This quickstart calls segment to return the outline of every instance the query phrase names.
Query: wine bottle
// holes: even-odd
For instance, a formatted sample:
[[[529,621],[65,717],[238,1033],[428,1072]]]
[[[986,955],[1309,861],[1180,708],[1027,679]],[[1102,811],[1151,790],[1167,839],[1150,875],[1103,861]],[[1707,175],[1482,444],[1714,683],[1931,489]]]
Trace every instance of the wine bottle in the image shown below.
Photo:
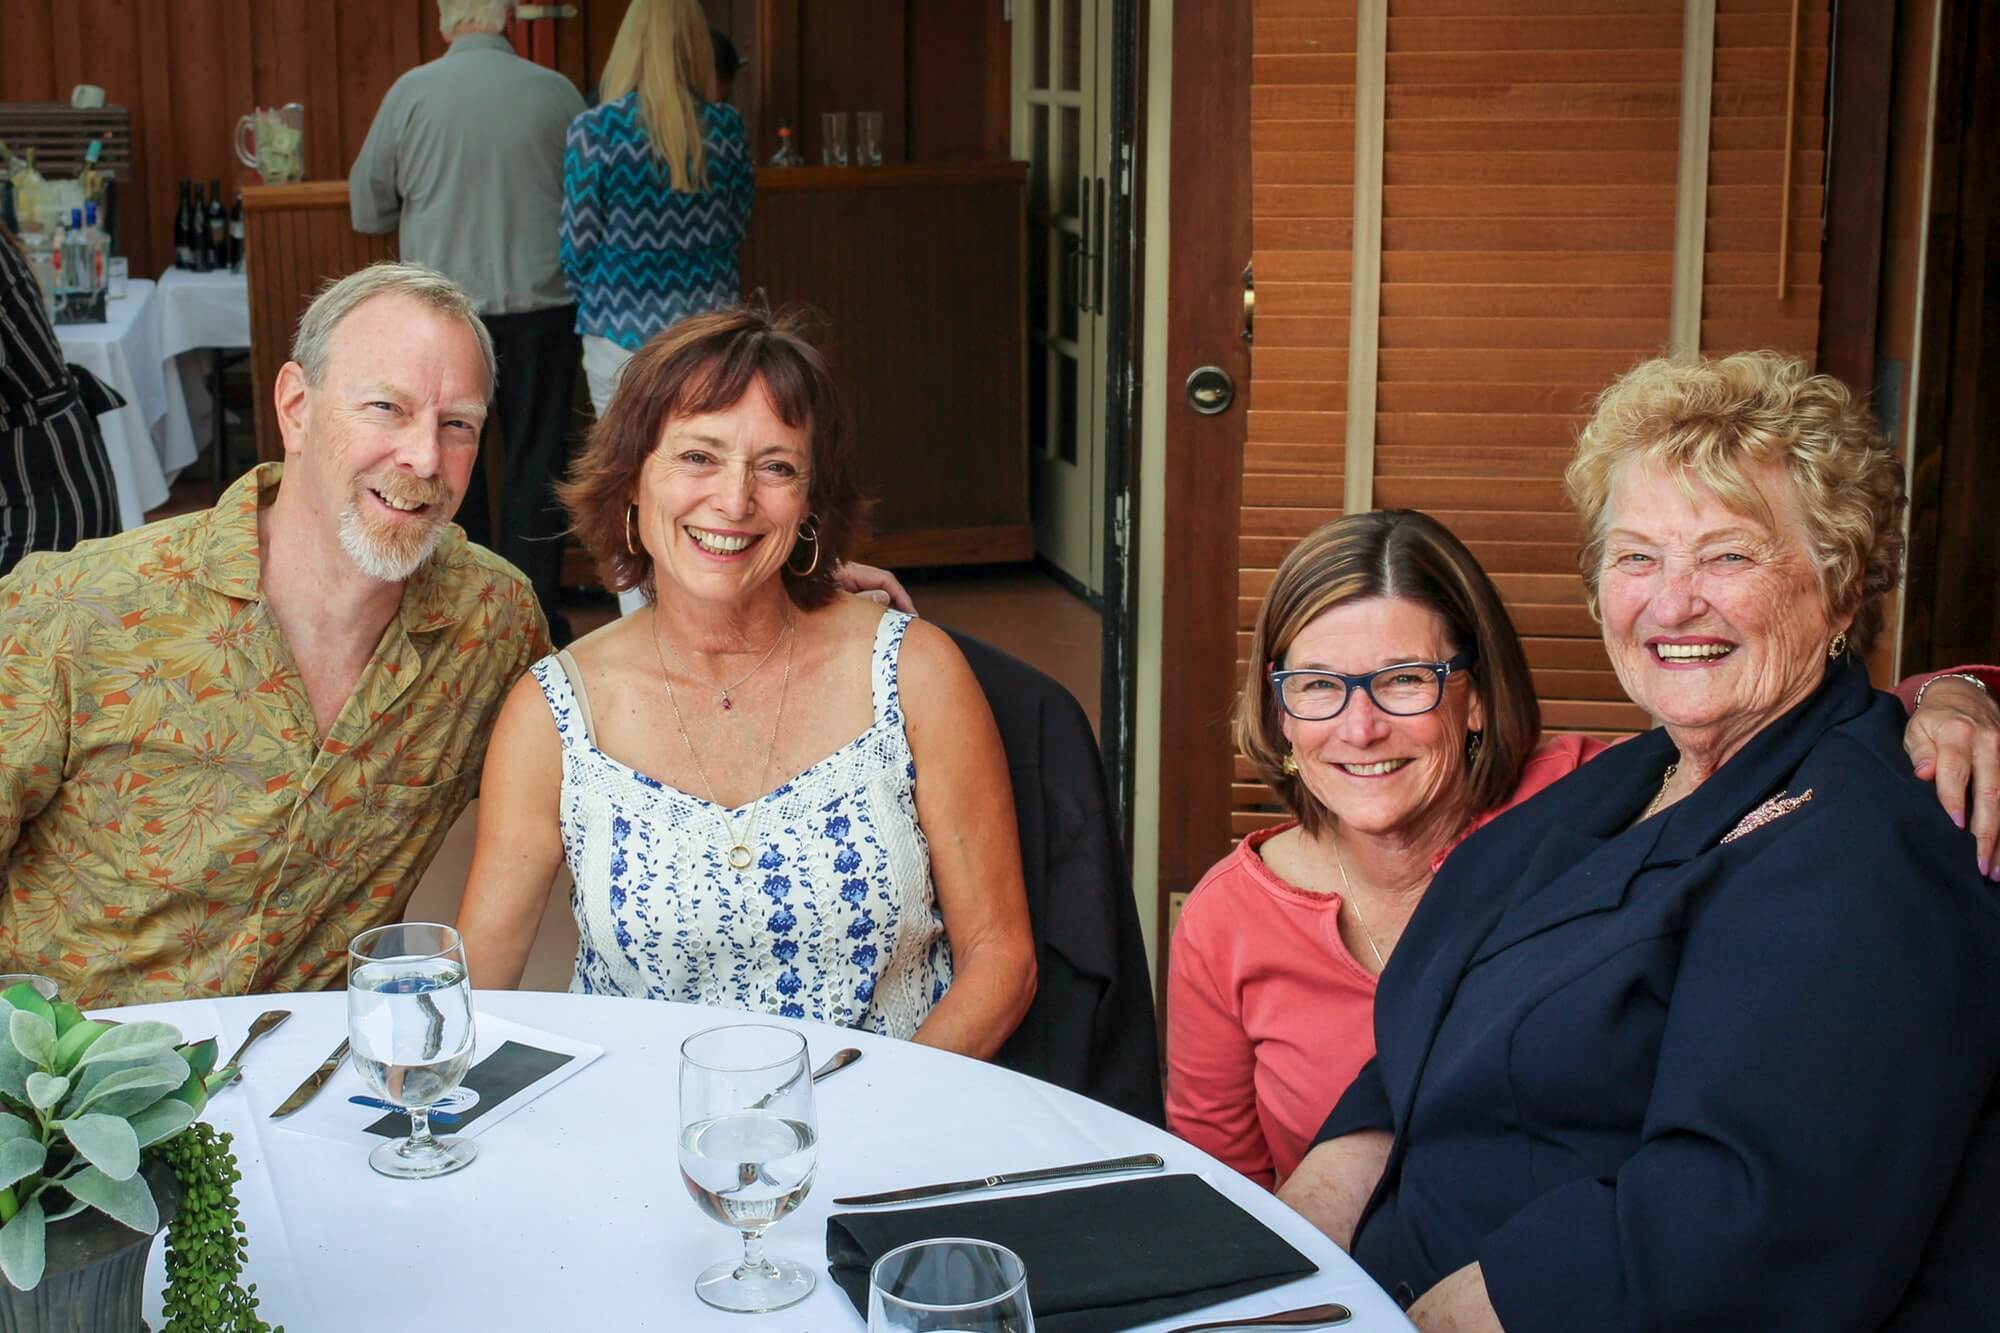
[[[174,226],[174,239],[176,264],[184,270],[192,271],[196,266],[196,257],[194,252],[191,220],[191,181],[185,178],[180,181],[179,192],[179,203]]]
[[[242,196],[240,190],[236,194],[229,221],[229,232],[230,242],[229,265],[232,272],[239,273],[244,272],[244,245],[245,229],[243,215]]]
[[[192,260],[191,266],[194,272],[208,272],[213,268],[205,228],[205,212],[202,188],[199,183],[190,181],[189,244]]]
[[[212,268],[219,271],[227,271],[230,267],[230,251],[226,207],[223,201],[221,184],[219,178],[210,178],[206,223],[211,250]]]

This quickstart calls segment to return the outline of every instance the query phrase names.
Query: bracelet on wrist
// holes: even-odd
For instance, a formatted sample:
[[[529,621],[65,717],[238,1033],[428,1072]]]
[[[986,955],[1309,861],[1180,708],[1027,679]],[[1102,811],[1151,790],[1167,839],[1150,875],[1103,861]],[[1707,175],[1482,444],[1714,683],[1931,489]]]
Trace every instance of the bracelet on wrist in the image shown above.
[[[1934,676],[1923,684],[1916,693],[1912,708],[1912,713],[1921,708],[1925,694],[1931,686],[1942,680],[1952,679],[1964,681],[1991,697],[1991,692],[1984,682],[1972,674],[1963,672],[1948,672]]]

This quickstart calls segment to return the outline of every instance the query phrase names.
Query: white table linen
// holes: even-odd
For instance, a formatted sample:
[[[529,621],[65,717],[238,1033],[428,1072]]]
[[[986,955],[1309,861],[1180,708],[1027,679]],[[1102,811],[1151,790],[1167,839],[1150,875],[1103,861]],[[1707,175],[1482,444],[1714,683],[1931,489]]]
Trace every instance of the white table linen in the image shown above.
[[[157,285],[160,305],[160,356],[169,361],[187,352],[208,348],[247,349],[251,343],[246,274],[225,272],[198,273],[174,267],[163,272]]]
[[[121,528],[143,524],[145,512],[166,502],[173,476],[194,461],[197,453],[180,376],[164,373],[155,282],[138,278],[129,283],[126,298],[108,301],[106,323],[58,325],[56,330],[66,362],[86,368],[125,398],[127,406],[98,418],[117,487]]]
[[[161,274],[157,295],[160,327],[160,353],[171,376],[179,379],[192,439],[202,442],[213,440],[214,404],[209,379],[212,351],[248,351],[251,339],[246,274],[223,271],[200,273],[173,267]]]
[[[844,1045],[861,1048],[865,1058],[817,1088],[821,1154],[815,1185],[799,1210],[767,1233],[767,1249],[810,1265],[820,1282],[806,1302],[771,1315],[728,1315],[700,1304],[691,1287],[699,1271],[739,1250],[737,1235],[700,1213],[681,1185],[675,1153],[678,1046],[689,1033],[745,1016],[679,1004],[537,992],[478,992],[476,1011],[600,1044],[607,1054],[482,1135],[478,1161],[451,1177],[409,1183],[376,1176],[359,1148],[291,1131],[266,1116],[345,1034],[345,996],[334,992],[181,1002],[113,1013],[174,1021],[190,1038],[214,1034],[231,1050],[262,1010],[288,1007],[296,1016],[251,1050],[243,1082],[212,1100],[206,1119],[232,1134],[244,1178],[237,1190],[250,1241],[246,1279],[257,1283],[263,1317],[290,1329],[723,1330],[727,1333],[853,1333],[866,1325],[825,1272],[825,1225],[835,1196],[1146,1151],[1162,1153],[1170,1170],[1199,1175],[1321,1266],[1318,1274],[1143,1329],[1341,1301],[1356,1315],[1342,1333],[1410,1333],[1399,1309],[1343,1252],[1259,1187],[1174,1137],[1067,1091],[973,1060],[852,1030],[802,1022],[816,1063]],[[156,1243],[148,1279],[148,1320],[159,1321],[164,1244]]]

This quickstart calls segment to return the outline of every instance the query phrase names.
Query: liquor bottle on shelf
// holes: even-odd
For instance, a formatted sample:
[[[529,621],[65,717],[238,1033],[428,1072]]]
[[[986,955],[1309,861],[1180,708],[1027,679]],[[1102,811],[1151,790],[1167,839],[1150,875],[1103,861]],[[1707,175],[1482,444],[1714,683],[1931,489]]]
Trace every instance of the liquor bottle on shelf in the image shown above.
[[[774,167],[792,167],[804,165],[803,155],[797,149],[792,128],[787,118],[780,116],[777,131],[778,148],[770,160],[770,165]]]
[[[244,245],[245,229],[243,215],[242,195],[240,189],[236,194],[229,221],[229,264],[231,272],[240,273],[244,272]]]
[[[209,200],[207,208],[206,223],[211,250],[212,268],[219,271],[228,271],[231,267],[227,215],[219,178],[211,178],[209,185]]]
[[[98,204],[94,201],[87,201],[84,210],[84,233],[86,244],[85,255],[88,261],[88,286],[93,291],[101,291],[107,287],[106,275],[108,240],[99,223]]]
[[[174,238],[176,264],[184,270],[192,271],[197,265],[193,244],[191,181],[182,178],[179,191],[179,206],[175,217]]]

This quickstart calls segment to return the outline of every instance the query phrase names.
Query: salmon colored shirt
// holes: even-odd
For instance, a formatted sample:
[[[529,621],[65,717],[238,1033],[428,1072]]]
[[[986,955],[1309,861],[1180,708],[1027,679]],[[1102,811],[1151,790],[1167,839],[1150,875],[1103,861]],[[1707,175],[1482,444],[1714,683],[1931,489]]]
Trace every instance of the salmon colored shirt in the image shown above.
[[[1291,822],[1252,834],[1205,876],[1183,907],[1172,945],[1168,988],[1168,1129],[1268,1188],[1293,1171],[1340,1094],[1374,1053],[1372,1014],[1377,980],[1345,949],[1337,925],[1342,896],[1299,888],[1270,871],[1257,849]],[[1530,757],[1519,785],[1506,803],[1474,819],[1459,839],[1567,775],[1605,747],[1603,742],[1569,734],[1547,741]]]

